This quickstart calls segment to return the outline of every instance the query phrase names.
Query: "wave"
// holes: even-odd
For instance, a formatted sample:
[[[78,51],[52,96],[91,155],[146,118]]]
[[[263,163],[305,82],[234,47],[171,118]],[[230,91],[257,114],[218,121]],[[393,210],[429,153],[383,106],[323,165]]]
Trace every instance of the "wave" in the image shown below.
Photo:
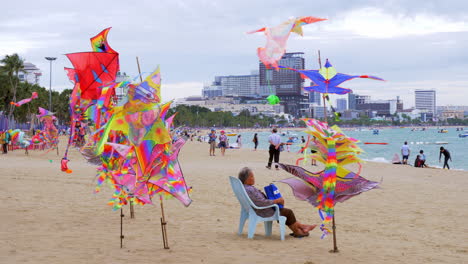
[[[364,159],[364,160],[373,162],[386,163],[391,163],[390,160],[387,159],[383,157],[377,157],[369,159]]]

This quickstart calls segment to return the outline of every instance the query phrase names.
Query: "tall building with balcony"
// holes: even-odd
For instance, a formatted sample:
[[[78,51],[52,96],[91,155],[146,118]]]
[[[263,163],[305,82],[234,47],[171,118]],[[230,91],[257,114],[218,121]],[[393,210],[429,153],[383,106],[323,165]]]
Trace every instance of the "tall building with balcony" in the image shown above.
[[[303,93],[304,82],[299,73],[286,69],[267,69],[265,65],[261,62],[259,63],[260,85],[262,87],[267,87],[279,97],[282,105],[284,105],[286,113],[293,115],[297,117],[303,115],[309,111],[307,103],[308,99]],[[279,65],[297,69],[304,69],[305,65],[304,52],[295,52],[293,53],[285,53],[278,63]]]
[[[434,115],[437,113],[436,108],[436,91],[434,90],[426,90],[418,89],[416,90],[415,91],[415,108],[419,110],[425,110],[429,113],[431,113]]]

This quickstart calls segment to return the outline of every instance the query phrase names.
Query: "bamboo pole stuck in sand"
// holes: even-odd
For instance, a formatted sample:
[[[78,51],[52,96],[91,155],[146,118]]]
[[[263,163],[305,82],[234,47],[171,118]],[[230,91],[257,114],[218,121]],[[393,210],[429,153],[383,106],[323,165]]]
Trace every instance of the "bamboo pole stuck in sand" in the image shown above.
[[[161,195],[160,197],[160,203],[162,216],[160,220],[161,220],[161,226],[162,230],[163,242],[164,249],[169,249],[167,233],[166,228],[167,222],[165,221],[165,217],[163,203],[163,199]]]
[[[124,247],[123,246],[123,241],[124,237],[123,232],[123,219],[124,215],[123,213],[123,209],[121,206],[120,217],[121,218],[120,225],[120,248]]]
[[[332,220],[332,231],[333,239],[333,249],[328,252],[332,253],[336,253],[339,252],[338,247],[337,249],[336,234],[335,215],[335,211]],[[326,96],[324,93],[323,97],[324,107],[324,120],[327,124],[327,115],[326,100]],[[320,50],[318,50],[318,57],[319,69],[321,69],[321,59]]]

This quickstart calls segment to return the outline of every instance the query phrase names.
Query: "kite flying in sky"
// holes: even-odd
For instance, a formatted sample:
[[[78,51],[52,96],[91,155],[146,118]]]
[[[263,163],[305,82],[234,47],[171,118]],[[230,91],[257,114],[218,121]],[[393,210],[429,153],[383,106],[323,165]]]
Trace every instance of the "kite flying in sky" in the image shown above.
[[[32,92],[32,96],[29,98],[24,99],[19,101],[20,102],[14,103],[16,102],[11,102],[11,104],[16,106],[17,107],[21,106],[22,105],[30,102],[34,99],[37,99],[38,97],[38,96],[37,92]]]
[[[295,71],[308,78],[315,84],[309,87],[304,87],[304,90],[309,91],[313,91],[321,93],[325,93],[344,94],[352,92],[352,89],[344,88],[337,86],[344,82],[356,78],[367,78],[376,80],[385,81],[378,77],[366,75],[350,75],[346,74],[338,73],[335,69],[327,59],[324,67],[319,70],[300,70],[282,66],[279,66],[279,68],[283,68]]]
[[[257,49],[258,57],[266,67],[278,68],[278,62],[284,54],[286,50],[287,41],[291,32],[295,33],[302,36],[303,34],[302,30],[302,26],[308,24],[317,22],[322,21],[327,19],[313,17],[308,15],[307,17],[303,17],[293,18],[288,20],[277,26],[273,27],[264,27],[260,29],[249,32],[247,33],[250,34],[260,32],[264,32],[267,38],[267,42],[265,47],[260,47]]]

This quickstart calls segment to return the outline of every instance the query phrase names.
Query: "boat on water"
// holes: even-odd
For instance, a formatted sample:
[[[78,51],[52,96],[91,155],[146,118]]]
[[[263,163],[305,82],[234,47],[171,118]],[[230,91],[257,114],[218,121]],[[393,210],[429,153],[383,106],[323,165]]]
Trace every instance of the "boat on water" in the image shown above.
[[[448,133],[448,130],[446,129],[442,129],[437,132],[439,133]]]
[[[462,138],[468,137],[468,133],[463,133],[465,134],[459,134],[459,137]]]
[[[442,141],[437,141],[433,143],[439,145],[445,144],[448,144],[448,142]]]
[[[230,136],[237,136],[237,134],[235,133],[228,133],[225,135]]]

